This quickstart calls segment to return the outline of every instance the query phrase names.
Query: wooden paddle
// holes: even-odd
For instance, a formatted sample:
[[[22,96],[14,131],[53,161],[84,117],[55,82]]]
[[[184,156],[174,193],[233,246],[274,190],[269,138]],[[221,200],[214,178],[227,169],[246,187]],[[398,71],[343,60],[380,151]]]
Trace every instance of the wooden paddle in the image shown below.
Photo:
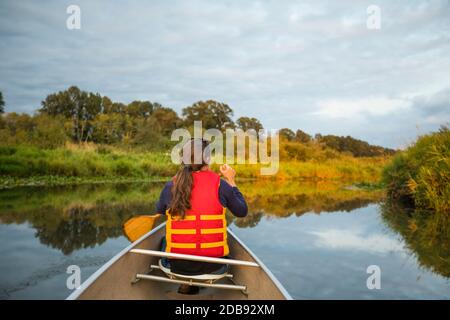
[[[146,215],[136,216],[131,218],[124,223],[123,227],[123,231],[126,236],[132,243],[154,228],[156,222],[161,215],[162,214],[156,214],[154,215]]]

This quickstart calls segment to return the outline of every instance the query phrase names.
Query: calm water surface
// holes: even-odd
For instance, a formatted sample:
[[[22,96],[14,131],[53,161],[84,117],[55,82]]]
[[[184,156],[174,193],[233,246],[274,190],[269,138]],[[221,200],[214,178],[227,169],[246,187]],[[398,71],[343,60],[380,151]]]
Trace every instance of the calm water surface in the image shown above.
[[[425,222],[414,219],[414,215],[394,206],[382,203],[380,193],[349,190],[340,185],[322,184],[271,184],[262,182],[241,184],[241,189],[248,199],[250,210],[249,216],[242,219],[229,218],[229,226],[266,264],[295,299],[450,299],[450,284],[449,243],[446,238],[431,232],[423,226]],[[122,234],[122,223],[134,215],[152,214],[162,184],[93,185],[47,188],[19,188],[0,191],[0,299],[64,299],[71,293],[66,287],[68,265],[80,265],[83,281],[130,242]],[[381,268],[381,290],[368,290],[366,284],[367,277],[366,268],[375,264]]]

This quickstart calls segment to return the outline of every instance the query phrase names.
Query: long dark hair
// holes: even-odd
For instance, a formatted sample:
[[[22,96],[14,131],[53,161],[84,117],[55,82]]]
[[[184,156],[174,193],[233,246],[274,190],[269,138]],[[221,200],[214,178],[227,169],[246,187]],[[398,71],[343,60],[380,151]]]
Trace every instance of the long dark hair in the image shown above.
[[[169,207],[169,214],[175,216],[179,216],[184,219],[186,211],[191,208],[190,198],[193,185],[193,179],[192,172],[198,171],[208,164],[210,159],[210,155],[208,145],[209,145],[208,141],[201,139],[192,139],[183,146],[182,155],[182,165],[174,178],[173,185],[171,189],[171,201]],[[196,149],[199,154],[201,149],[201,160],[195,157],[195,153]]]

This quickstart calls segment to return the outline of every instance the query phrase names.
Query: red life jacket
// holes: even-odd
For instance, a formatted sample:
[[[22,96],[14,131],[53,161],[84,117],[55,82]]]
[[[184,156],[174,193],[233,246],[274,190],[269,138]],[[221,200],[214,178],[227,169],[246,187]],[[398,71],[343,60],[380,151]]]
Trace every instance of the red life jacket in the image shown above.
[[[176,216],[172,216],[167,211],[168,220],[166,226],[166,252],[187,254],[212,257],[222,257],[229,254],[229,250],[227,242],[227,227],[225,215],[226,209],[221,204],[219,200],[219,192],[220,176],[212,171],[198,171],[192,173],[193,177],[193,188],[191,192],[191,209],[186,210],[184,220]]]

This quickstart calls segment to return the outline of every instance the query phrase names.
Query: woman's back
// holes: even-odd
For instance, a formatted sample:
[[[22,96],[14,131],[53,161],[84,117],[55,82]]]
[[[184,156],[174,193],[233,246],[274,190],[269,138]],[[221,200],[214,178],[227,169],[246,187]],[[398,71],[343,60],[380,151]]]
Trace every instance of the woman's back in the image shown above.
[[[193,179],[190,202],[191,207],[185,211],[184,216],[172,216],[169,211],[166,229],[166,252],[196,255],[214,257],[222,257],[228,255],[229,251],[226,239],[227,229],[225,214],[225,209],[220,203],[218,194],[219,192],[220,176],[212,171],[206,170],[192,173]]]

